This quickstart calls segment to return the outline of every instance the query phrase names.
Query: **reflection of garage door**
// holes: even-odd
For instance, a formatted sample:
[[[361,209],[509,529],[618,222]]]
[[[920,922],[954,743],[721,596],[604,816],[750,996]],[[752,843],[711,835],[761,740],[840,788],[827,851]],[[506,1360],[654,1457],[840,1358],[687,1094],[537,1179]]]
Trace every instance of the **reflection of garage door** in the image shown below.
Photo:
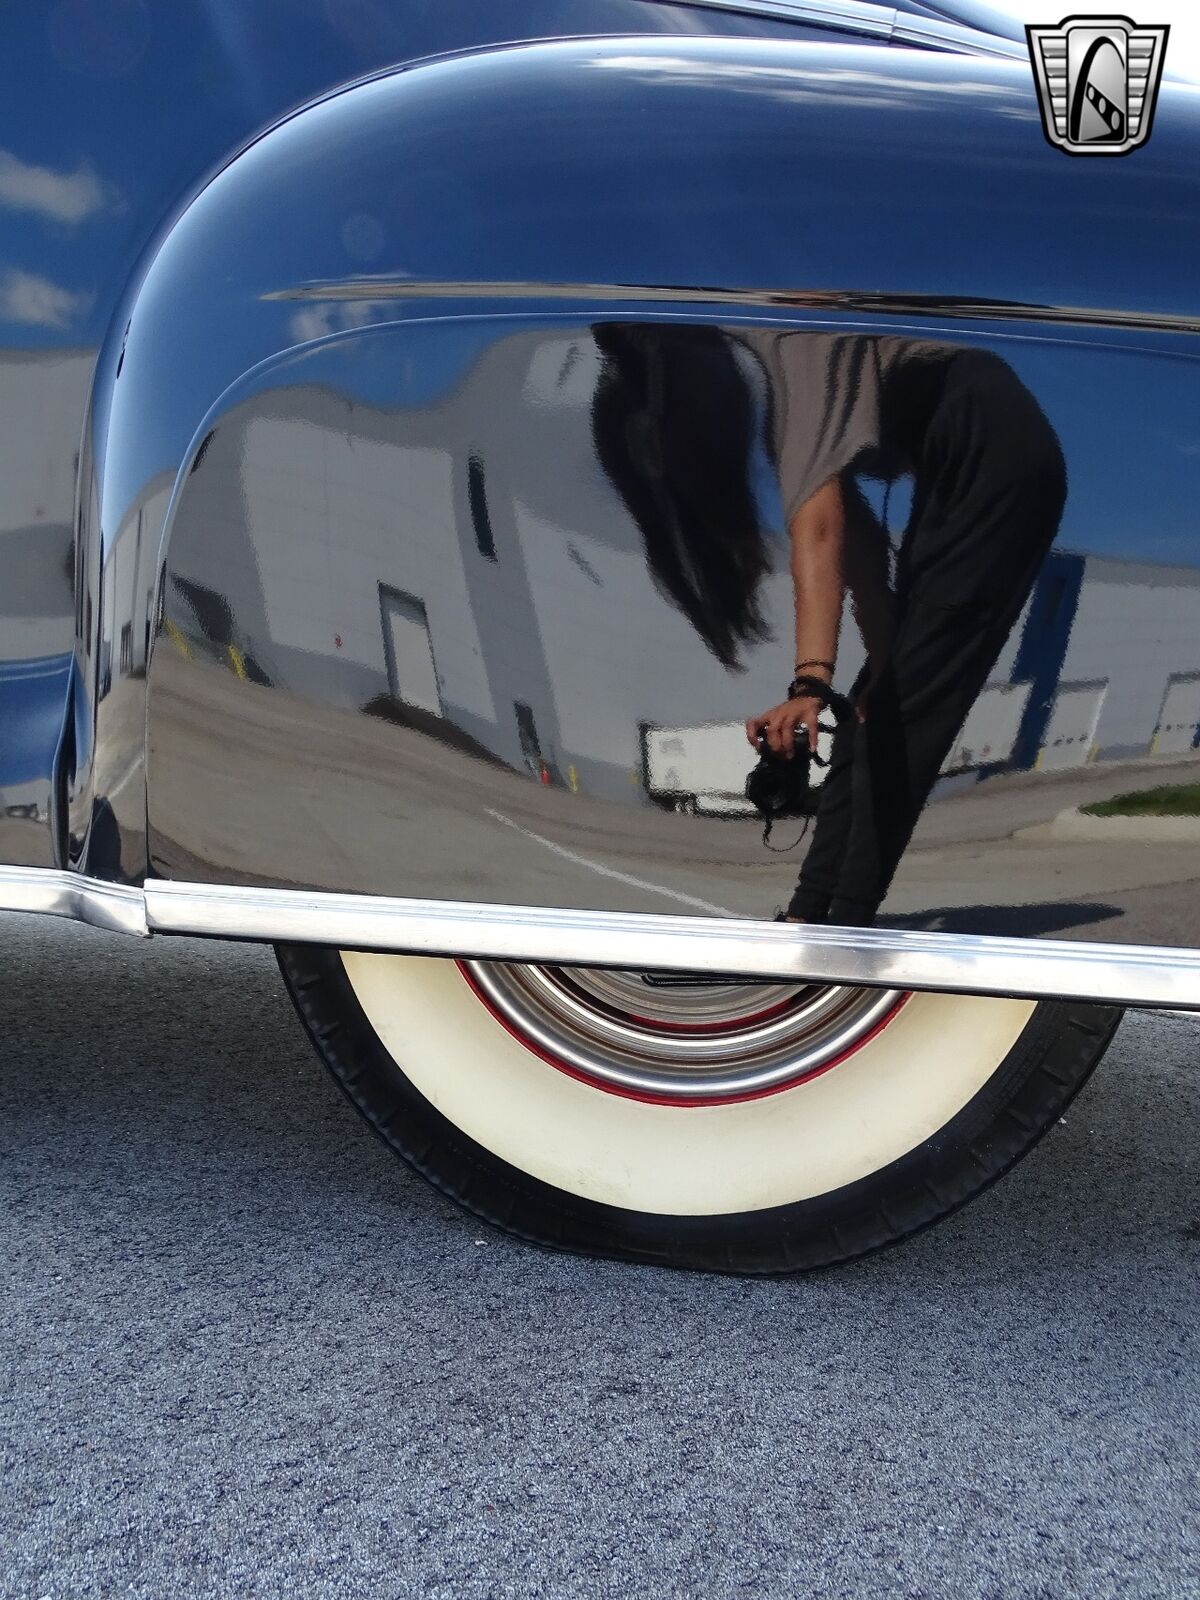
[[[1176,674],[1169,677],[1151,747],[1151,753],[1159,755],[1188,752],[1194,748],[1200,716],[1200,673]]]
[[[409,706],[439,715],[442,711],[441,697],[425,608],[420,600],[380,584],[379,588],[385,652],[390,692],[395,699]]]
[[[1005,762],[1011,757],[1032,689],[1028,681],[1014,683],[996,683],[987,685],[973,705],[955,742],[941,767],[942,774],[971,770],[988,764]]]
[[[1086,764],[1090,758],[1096,729],[1107,686],[1106,681],[1059,684],[1036,764],[1041,770],[1071,768]]]

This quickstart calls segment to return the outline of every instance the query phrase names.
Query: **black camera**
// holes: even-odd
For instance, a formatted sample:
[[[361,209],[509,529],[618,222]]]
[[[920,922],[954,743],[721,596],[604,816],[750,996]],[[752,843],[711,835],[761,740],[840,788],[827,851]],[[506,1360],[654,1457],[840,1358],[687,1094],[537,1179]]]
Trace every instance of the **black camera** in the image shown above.
[[[769,846],[772,826],[778,819],[793,817],[811,818],[817,810],[817,798],[811,786],[811,769],[813,761],[822,766],[828,765],[808,744],[807,731],[801,738],[799,728],[791,757],[770,749],[765,729],[760,729],[757,741],[760,759],[746,779],[745,792],[747,798],[765,821],[763,842]],[[838,726],[852,715],[851,702],[820,679],[799,672],[789,685],[788,700],[801,695],[817,699],[823,711],[829,711]],[[819,722],[818,731],[830,734],[836,733],[836,728]]]
[[[813,755],[804,737],[797,738],[793,755],[789,757],[772,750],[767,742],[765,730],[758,735],[759,761],[746,778],[745,791],[747,799],[767,822],[789,817],[810,816],[815,809],[816,798],[810,784]]]

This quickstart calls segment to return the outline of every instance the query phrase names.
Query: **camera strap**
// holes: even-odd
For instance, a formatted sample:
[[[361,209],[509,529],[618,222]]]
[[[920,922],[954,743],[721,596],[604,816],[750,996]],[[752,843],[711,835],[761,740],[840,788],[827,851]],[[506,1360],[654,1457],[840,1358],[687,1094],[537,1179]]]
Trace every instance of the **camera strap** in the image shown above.
[[[762,842],[765,847],[774,853],[787,853],[796,848],[806,837],[812,822],[812,813],[805,816],[801,830],[797,838],[788,845],[780,846],[773,845],[770,841],[774,824],[778,817],[769,814],[765,819]],[[829,763],[812,750],[809,757],[810,761],[823,768],[828,767]],[[821,726],[819,731],[826,732],[836,731]]]
[[[775,818],[770,816],[765,820],[762,842],[765,847],[774,853],[787,853],[796,848],[806,837],[811,821],[811,817],[805,816],[801,831],[795,840],[786,845],[778,846],[771,844],[770,840]]]

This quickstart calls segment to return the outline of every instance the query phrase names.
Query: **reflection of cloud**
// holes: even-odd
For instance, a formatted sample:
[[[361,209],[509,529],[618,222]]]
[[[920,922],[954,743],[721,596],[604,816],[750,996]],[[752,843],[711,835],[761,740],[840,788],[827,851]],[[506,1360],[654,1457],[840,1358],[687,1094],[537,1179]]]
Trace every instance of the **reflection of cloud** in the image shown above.
[[[83,165],[73,174],[23,162],[9,151],[0,149],[0,205],[14,210],[31,211],[49,220],[77,225],[105,205],[109,195],[106,187],[89,167]]]
[[[357,301],[321,304],[293,313],[288,325],[291,336],[299,343],[321,338],[331,334],[363,327],[381,318],[387,310],[387,302],[363,300]]]
[[[22,324],[58,330],[65,330],[73,319],[87,310],[91,302],[91,296],[66,290],[47,278],[11,268],[0,280],[0,319]]]
[[[590,68],[611,69],[640,75],[645,83],[663,79],[694,89],[725,88],[724,80],[732,80],[739,89],[753,84],[757,95],[790,103],[824,104],[830,99],[852,99],[853,109],[885,109],[918,110],[927,105],[930,89],[919,81],[888,73],[882,65],[870,69],[771,63],[760,60],[723,61],[703,55],[681,56],[632,54],[602,56],[586,63]],[[1018,92],[1012,83],[1001,81],[990,83],[966,76],[966,66],[973,58],[963,57],[964,75],[961,81],[943,76],[931,91],[939,96],[1017,102]]]

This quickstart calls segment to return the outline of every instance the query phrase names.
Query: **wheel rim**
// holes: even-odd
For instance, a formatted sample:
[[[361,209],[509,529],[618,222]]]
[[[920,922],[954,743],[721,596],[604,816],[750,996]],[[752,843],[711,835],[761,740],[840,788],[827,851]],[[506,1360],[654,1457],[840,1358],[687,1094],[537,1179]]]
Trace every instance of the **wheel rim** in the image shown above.
[[[768,983],[702,975],[463,961],[458,964],[477,995],[511,1034],[550,1064],[607,1092],[676,1105],[714,1105],[780,1092],[827,1071],[857,1051],[887,1025],[907,996],[903,992],[798,983]]]

